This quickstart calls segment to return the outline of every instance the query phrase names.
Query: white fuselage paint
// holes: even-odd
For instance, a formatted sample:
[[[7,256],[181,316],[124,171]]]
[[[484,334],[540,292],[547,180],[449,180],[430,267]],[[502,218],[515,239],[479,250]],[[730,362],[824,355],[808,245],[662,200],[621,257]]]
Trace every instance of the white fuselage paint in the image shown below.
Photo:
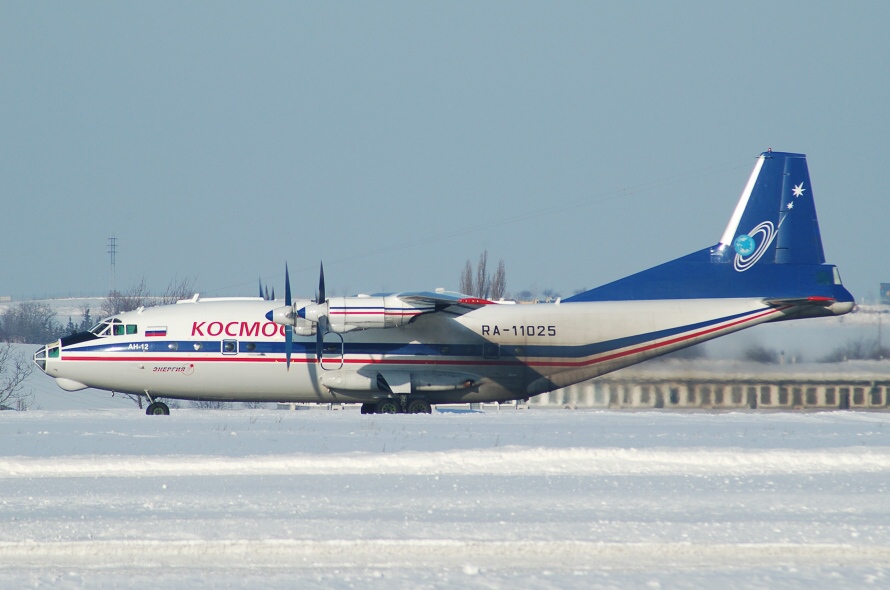
[[[57,357],[47,359],[46,370],[66,390],[84,387],[178,399],[301,402],[342,402],[371,401],[389,395],[375,388],[380,374],[399,392],[412,393],[437,404],[521,399],[575,383],[685,347],[781,317],[790,310],[771,308],[758,299],[719,299],[597,302],[521,305],[486,305],[457,316],[444,311],[427,314],[402,327],[361,330],[325,337],[338,346],[342,337],[344,355],[328,354],[322,364],[315,361],[315,336],[295,337],[290,368],[285,363],[283,328],[264,317],[275,302],[257,300],[203,300],[124,313],[117,316],[125,324],[136,324],[137,334],[103,337],[65,347]],[[163,336],[145,336],[147,327],[167,329]],[[234,343],[234,353],[224,353],[225,342]]]

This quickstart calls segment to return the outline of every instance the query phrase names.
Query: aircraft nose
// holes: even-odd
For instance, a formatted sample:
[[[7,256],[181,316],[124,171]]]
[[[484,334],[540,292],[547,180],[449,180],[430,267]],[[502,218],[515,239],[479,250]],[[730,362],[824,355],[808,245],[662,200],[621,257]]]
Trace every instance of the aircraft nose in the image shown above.
[[[33,361],[42,372],[47,373],[47,359],[58,359],[60,355],[61,341],[57,341],[46,345],[37,350],[34,354]]]
[[[46,365],[47,347],[43,346],[35,352],[33,357],[33,361],[42,372],[46,373]]]

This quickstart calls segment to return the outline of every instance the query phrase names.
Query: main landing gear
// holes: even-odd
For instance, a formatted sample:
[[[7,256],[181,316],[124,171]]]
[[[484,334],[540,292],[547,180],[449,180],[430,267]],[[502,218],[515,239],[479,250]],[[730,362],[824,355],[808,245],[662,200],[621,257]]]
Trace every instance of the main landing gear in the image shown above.
[[[432,409],[431,405],[427,400],[418,398],[407,401],[407,404],[403,404],[403,400],[396,398],[386,398],[376,402],[362,403],[361,410],[361,414],[396,414],[400,413],[419,414],[423,413],[428,414],[432,413]]]

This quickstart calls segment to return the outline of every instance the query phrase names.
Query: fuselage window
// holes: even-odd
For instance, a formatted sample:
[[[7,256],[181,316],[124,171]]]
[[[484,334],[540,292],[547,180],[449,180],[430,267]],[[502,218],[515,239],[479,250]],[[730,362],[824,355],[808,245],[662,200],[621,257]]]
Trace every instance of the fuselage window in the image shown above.
[[[138,333],[138,326],[134,324],[130,324],[126,325],[126,334],[129,335],[133,335]]]
[[[224,340],[223,343],[223,354],[235,354],[237,351],[237,345],[236,341],[232,340]]]
[[[255,351],[256,349],[256,343],[250,342],[242,344],[242,351],[251,352]]]

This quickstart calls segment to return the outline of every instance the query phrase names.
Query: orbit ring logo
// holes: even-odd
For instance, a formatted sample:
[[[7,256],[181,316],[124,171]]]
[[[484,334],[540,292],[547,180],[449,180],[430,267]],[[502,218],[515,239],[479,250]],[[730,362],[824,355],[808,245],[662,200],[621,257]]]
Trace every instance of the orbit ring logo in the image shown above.
[[[736,252],[734,263],[734,267],[737,272],[743,272],[747,270],[757,263],[769,247],[776,236],[777,232],[773,223],[769,221],[764,221],[751,230],[748,234],[739,235],[733,242],[733,246]],[[758,243],[757,239],[758,235],[762,236]]]

